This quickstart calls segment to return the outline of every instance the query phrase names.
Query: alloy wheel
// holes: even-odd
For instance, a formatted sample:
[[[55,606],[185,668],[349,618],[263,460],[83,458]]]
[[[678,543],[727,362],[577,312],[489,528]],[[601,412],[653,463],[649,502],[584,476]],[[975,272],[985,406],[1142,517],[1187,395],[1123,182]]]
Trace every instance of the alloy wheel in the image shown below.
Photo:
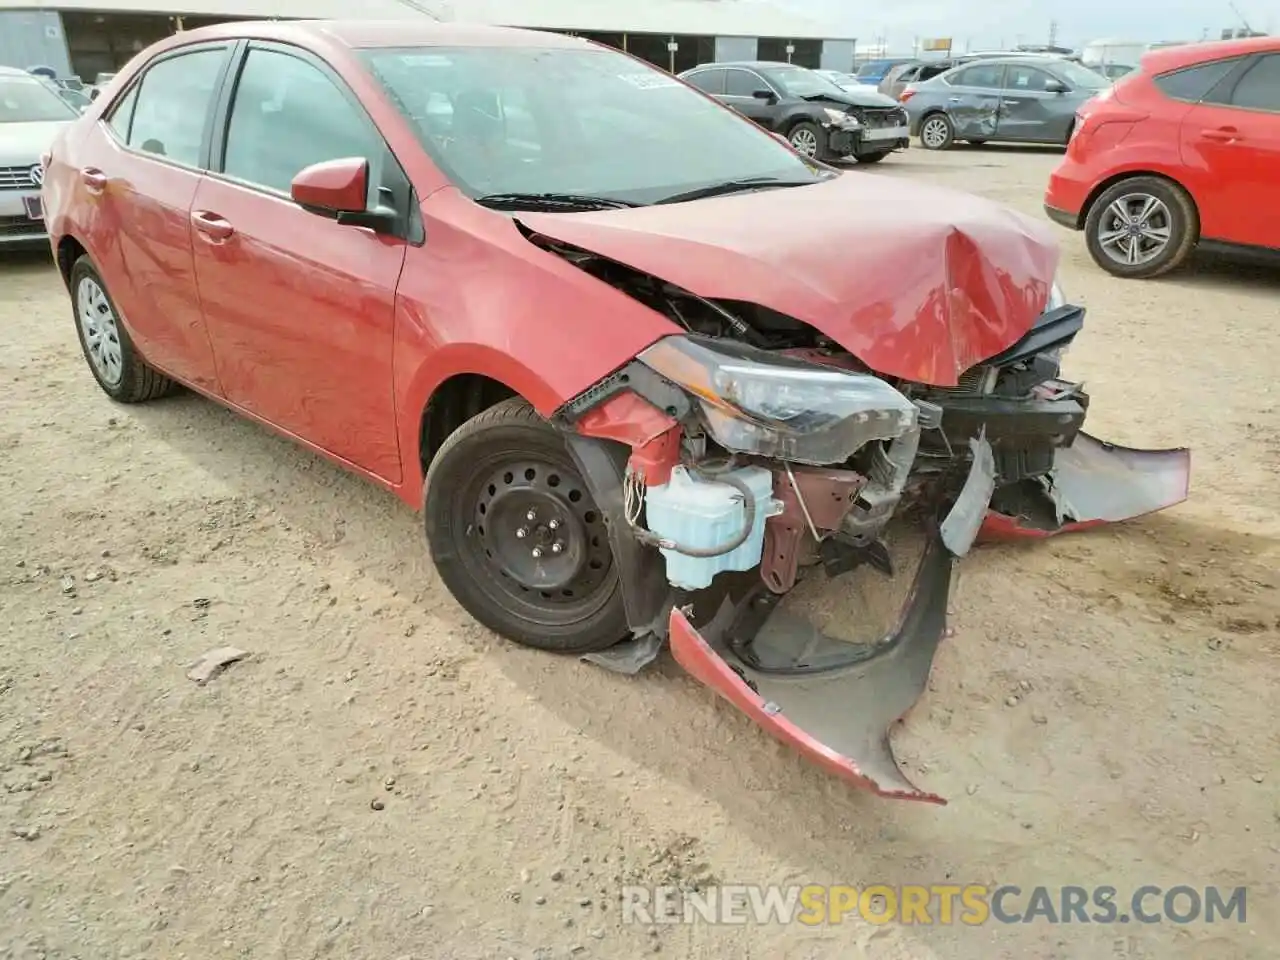
[[[99,283],[91,277],[82,277],[77,287],[76,298],[77,307],[76,311],[88,356],[97,374],[107,385],[114,386],[119,384],[123,375],[123,353],[117,319],[105,292]]]
[[[947,121],[940,117],[931,117],[925,121],[921,129],[921,138],[925,145],[933,149],[939,148],[946,143],[948,136],[948,128]]]
[[[1160,199],[1150,194],[1138,192],[1121,196],[1109,204],[1098,223],[1096,239],[1100,248],[1109,259],[1124,266],[1136,266],[1151,262],[1164,252],[1172,240],[1173,222],[1169,207]]]
[[[792,146],[799,152],[808,157],[813,158],[817,157],[818,147],[817,137],[813,130],[802,127],[793,131],[789,139]]]

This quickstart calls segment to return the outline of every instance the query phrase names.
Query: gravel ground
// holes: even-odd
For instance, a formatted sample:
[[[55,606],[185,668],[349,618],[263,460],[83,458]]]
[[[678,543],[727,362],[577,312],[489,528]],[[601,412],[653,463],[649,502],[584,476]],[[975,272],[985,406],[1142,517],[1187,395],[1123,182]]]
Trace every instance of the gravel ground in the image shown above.
[[[45,256],[8,257],[0,266],[0,485],[0,928],[0,958],[428,958],[444,960],[665,956],[783,960],[1275,957],[1280,851],[1280,746],[1273,703],[1280,672],[1280,421],[1273,354],[1280,317],[1280,275],[1211,262],[1156,283],[1111,280],[1089,263],[1080,238],[1064,232],[1063,286],[1091,312],[1066,372],[1090,384],[1092,430],[1122,443],[1195,448],[1192,500],[1154,519],[1027,548],[982,548],[964,562],[954,601],[955,636],[941,650],[929,692],[895,740],[918,782],[953,799],[946,808],[872,800],[806,766],[666,661],[635,680],[508,646],[469,621],[442,588],[426,556],[417,519],[391,497],[194,395],[124,409],[99,393],[79,356],[65,292]],[[973,883],[1249,886],[1247,922],[1218,924],[906,926],[639,926],[620,923],[618,884],[674,881],[772,883]],[[856,175],[912,177],[975,191],[1037,215],[1052,152],[989,149],[928,154],[918,148]],[[188,664],[209,649],[230,643],[252,654],[202,687],[185,678]]]

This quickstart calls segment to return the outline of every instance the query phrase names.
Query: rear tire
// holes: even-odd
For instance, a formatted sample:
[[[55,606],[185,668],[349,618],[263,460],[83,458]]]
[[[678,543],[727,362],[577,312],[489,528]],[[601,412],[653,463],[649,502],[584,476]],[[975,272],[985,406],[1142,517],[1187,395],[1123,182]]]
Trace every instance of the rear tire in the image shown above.
[[[891,151],[871,153],[856,155],[856,159],[859,164],[867,164],[878,163],[888,156]]]
[[[425,485],[424,526],[431,554],[444,583],[463,608],[481,624],[515,643],[547,651],[577,655],[614,646],[629,633],[622,591],[604,519],[561,436],[524,399],[511,398],[477,415],[449,436],[433,459]]]
[[[953,145],[955,138],[955,130],[954,125],[947,114],[939,112],[926,116],[921,123],[920,132],[920,138],[923,148],[931,150],[944,150],[949,148]]]
[[[1106,189],[1090,206],[1084,228],[1089,253],[1097,264],[1112,275],[1130,279],[1148,279],[1167,273],[1183,264],[1195,248],[1199,234],[1198,212],[1191,197],[1177,184],[1159,177],[1139,176],[1123,180]]]
[[[102,390],[112,399],[122,403],[138,403],[157,399],[174,391],[176,384],[146,363],[132,342],[101,277],[88,255],[82,255],[72,266],[69,285],[77,334],[87,364]]]

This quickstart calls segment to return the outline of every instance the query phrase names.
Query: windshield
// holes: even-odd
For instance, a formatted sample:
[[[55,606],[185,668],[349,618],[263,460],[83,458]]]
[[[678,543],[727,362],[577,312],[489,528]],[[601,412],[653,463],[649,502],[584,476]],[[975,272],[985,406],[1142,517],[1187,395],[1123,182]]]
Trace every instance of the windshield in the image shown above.
[[[362,50],[362,54],[403,114],[411,121],[425,150],[458,187],[473,197],[501,194],[565,194],[649,203],[715,184],[755,178],[814,183],[824,178],[820,168],[796,155],[770,134],[666,73],[644,65],[623,54],[603,49],[433,48]]]
[[[1055,68],[1073,88],[1092,90],[1100,90],[1111,86],[1111,82],[1107,77],[1077,63],[1063,60],[1055,64]]]
[[[65,121],[77,117],[76,111],[64,102],[60,96],[34,77],[7,76],[0,78],[0,123],[15,122]]]
[[[779,67],[763,71],[766,77],[778,87],[787,96],[802,98],[821,95],[842,94],[844,89],[826,77],[806,68],[798,67]]]

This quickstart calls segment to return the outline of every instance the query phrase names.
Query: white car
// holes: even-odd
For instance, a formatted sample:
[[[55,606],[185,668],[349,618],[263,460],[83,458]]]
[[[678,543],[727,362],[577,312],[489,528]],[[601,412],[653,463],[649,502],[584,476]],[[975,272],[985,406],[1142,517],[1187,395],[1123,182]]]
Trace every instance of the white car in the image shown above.
[[[0,67],[0,249],[13,245],[39,243],[47,241],[41,202],[43,178],[42,156],[49,149],[60,130],[78,117],[79,112],[37,77],[18,69]]]

